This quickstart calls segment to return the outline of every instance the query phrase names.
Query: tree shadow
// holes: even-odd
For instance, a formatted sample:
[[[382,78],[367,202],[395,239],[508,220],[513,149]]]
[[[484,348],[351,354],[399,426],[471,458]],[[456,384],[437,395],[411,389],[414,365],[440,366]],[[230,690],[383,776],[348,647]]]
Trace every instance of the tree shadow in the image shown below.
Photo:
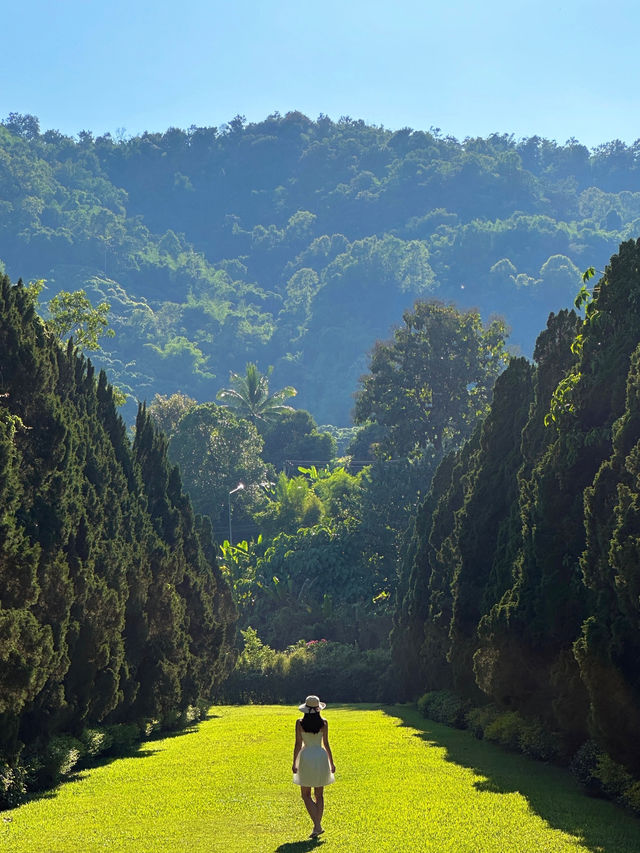
[[[324,843],[324,839],[317,838],[285,843],[280,845],[275,849],[275,853],[306,853],[319,847]]]
[[[446,749],[445,760],[471,770],[481,777],[472,783],[477,791],[493,794],[519,793],[526,799],[531,809],[552,827],[575,837],[593,853],[618,853],[622,851],[640,850],[640,821],[610,801],[590,797],[583,791],[567,769],[535,761],[518,754],[508,752],[500,747],[475,738],[469,731],[461,731],[427,720],[412,706],[384,706],[383,710],[389,716],[399,719],[402,725],[416,729],[415,737],[420,738],[427,745]]]
[[[152,732],[151,734],[144,737],[143,743],[148,743],[156,741],[168,740],[188,735],[197,733],[199,727],[195,724],[182,729]]]
[[[52,787],[31,791],[26,795],[19,805],[45,799],[55,799],[61,787],[71,783],[82,782],[88,773],[96,769],[104,767],[123,759],[144,759],[159,753],[161,749],[153,748],[154,742],[182,737],[197,732],[197,724],[184,729],[155,732],[146,737],[141,743],[130,750],[117,753],[101,755],[72,771]]]
[[[53,786],[28,792],[18,805],[18,807],[27,803],[48,799],[55,799],[62,787],[68,784],[82,782],[90,772],[95,769],[107,766],[116,761],[124,759],[138,759],[147,758],[156,754],[161,750],[155,749],[149,749],[139,748],[126,753],[100,756],[88,763],[72,771]]]

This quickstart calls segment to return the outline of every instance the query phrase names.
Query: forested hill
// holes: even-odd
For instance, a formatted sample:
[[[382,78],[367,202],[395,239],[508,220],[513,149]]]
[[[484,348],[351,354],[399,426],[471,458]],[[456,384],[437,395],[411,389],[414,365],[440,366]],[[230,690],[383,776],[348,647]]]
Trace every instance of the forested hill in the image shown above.
[[[366,370],[368,350],[418,297],[433,297],[480,309],[485,320],[493,311],[504,315],[512,328],[511,345],[528,356],[549,312],[569,305],[580,282],[579,271],[591,265],[601,269],[620,242],[640,230],[640,148],[612,142],[590,151],[574,139],[563,145],[536,137],[520,140],[504,135],[458,141],[437,131],[388,130],[349,119],[313,121],[297,112],[248,125],[240,116],[221,128],[194,127],[119,139],[83,132],[73,139],[52,130],[41,132],[36,117],[11,114],[0,127],[0,257],[12,278],[47,278],[46,301],[60,290],[86,289],[94,301],[108,300],[116,333],[101,361],[112,380],[138,400],[178,390],[207,401],[249,360],[275,367],[274,384],[298,387],[297,404],[310,410],[319,422],[347,424],[359,375]]]

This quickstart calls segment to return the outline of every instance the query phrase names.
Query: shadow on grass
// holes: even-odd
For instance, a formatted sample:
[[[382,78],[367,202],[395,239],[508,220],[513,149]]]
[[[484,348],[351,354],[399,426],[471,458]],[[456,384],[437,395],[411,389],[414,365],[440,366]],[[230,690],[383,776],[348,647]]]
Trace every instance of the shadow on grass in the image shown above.
[[[61,787],[69,783],[82,782],[88,773],[98,768],[104,767],[123,759],[141,759],[148,758],[160,752],[160,749],[153,748],[153,742],[167,740],[197,733],[197,726],[191,726],[185,729],[153,733],[146,737],[139,747],[131,749],[131,751],[108,755],[103,755],[73,771],[57,784],[52,787],[28,793],[20,805],[44,799],[55,799]]]
[[[198,729],[197,725],[192,725],[186,728],[174,730],[160,731],[154,732],[144,738],[143,743],[148,743],[156,741],[168,740],[188,735],[197,733]]]
[[[535,761],[518,754],[508,752],[497,746],[477,739],[469,731],[461,731],[427,720],[412,706],[383,706],[384,713],[402,721],[402,725],[417,729],[415,736],[429,745],[446,749],[445,760],[471,770],[481,777],[473,783],[476,790],[494,794],[518,793],[525,797],[531,809],[551,826],[578,838],[582,844],[594,853],[625,853],[640,850],[640,822],[629,813],[610,802],[588,797],[566,769]]]
[[[324,843],[324,839],[314,838],[294,842],[290,842],[282,844],[275,849],[275,853],[307,853],[307,852],[318,848]]]

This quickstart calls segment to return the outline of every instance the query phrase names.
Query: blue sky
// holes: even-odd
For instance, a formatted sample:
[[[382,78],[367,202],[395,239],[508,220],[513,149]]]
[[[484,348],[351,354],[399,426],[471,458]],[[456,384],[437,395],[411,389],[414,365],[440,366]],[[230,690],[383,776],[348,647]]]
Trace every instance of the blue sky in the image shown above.
[[[629,144],[640,137],[640,4],[635,0],[566,0],[518,0],[475,3],[452,0],[437,3],[409,0],[227,0],[153,0],[24,0],[3,7],[1,30],[0,119],[12,112],[37,114],[43,129],[55,128],[72,136],[81,130],[133,134],[193,125],[219,126],[239,113],[256,122],[275,111],[300,110],[313,119],[323,112],[335,120],[344,114],[393,129],[434,127],[459,138],[507,131],[519,138],[536,134],[563,142],[572,136],[590,147],[618,137]]]

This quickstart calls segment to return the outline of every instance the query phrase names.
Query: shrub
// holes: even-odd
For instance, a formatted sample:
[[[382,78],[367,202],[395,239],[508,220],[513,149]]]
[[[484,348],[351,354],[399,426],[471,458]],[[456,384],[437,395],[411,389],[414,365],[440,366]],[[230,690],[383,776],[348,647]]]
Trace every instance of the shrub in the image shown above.
[[[33,757],[31,764],[34,785],[36,789],[48,788],[57,785],[64,776],[69,776],[85,753],[85,749],[82,742],[68,735],[58,735],[51,738],[43,752]]]
[[[504,712],[492,704],[471,709],[466,715],[465,722],[470,731],[479,739],[485,738],[507,748],[516,750],[539,760],[548,761],[558,758],[562,752],[562,745],[559,735],[548,731],[541,720],[526,720],[517,712]]]
[[[140,741],[142,732],[138,725],[134,724],[115,724],[107,727],[106,732],[111,739],[111,744],[108,751],[110,755],[121,756],[127,755],[134,751]]]
[[[640,781],[633,783],[624,793],[621,798],[622,805],[624,805],[637,815],[640,815]]]
[[[582,745],[573,758],[570,763],[570,771],[585,788],[587,792],[594,796],[603,796],[604,790],[601,781],[597,775],[597,771],[599,760],[605,754],[594,740],[588,740]]]
[[[160,725],[160,731],[174,731],[180,728],[181,720],[181,712],[177,710],[173,710],[165,713],[162,718]]]
[[[194,705],[190,705],[183,709],[171,711],[164,715],[160,723],[157,721],[147,721],[143,728],[148,737],[155,731],[175,731],[192,725],[201,719],[203,715],[200,708]]]
[[[499,715],[487,725],[484,731],[484,738],[492,742],[497,743],[509,749],[518,750],[520,746],[520,735],[524,725],[524,720],[518,712],[514,711],[510,711]]]
[[[245,648],[239,657],[235,670],[222,686],[216,697],[220,701],[230,702],[283,703],[299,703],[309,692],[316,692],[329,697],[331,702],[387,701],[395,699],[395,678],[391,668],[389,651],[383,649],[363,650],[354,645],[328,641],[324,639],[306,641],[302,640],[282,651],[277,651],[262,643],[253,629],[242,632],[245,642]]]
[[[493,722],[498,717],[500,713],[499,709],[495,706],[491,705],[487,705],[476,708],[473,708],[467,712],[465,719],[466,725],[473,734],[479,739],[483,739],[485,730],[489,724]]]
[[[560,737],[556,734],[548,731],[542,721],[538,720],[524,721],[519,736],[519,748],[525,754],[542,761],[551,761],[559,757],[562,753],[562,745]]]
[[[111,748],[113,740],[109,733],[103,729],[93,728],[84,728],[80,736],[80,741],[83,746],[84,753],[88,759],[94,759],[101,754],[108,751]]]
[[[4,762],[0,762],[0,809],[12,808],[18,805],[24,800],[28,786],[28,771],[22,764],[16,763],[12,766]]]
[[[468,709],[468,702],[453,694],[447,690],[427,692],[417,701],[418,708],[424,716],[436,721],[458,728],[465,728],[465,719]]]
[[[150,718],[145,718],[139,722],[140,727],[142,736],[149,738],[157,732],[161,730],[161,725],[159,720]]]
[[[613,799],[620,799],[626,791],[633,786],[634,780],[630,773],[621,765],[617,763],[606,754],[602,753],[598,758],[596,768],[593,774],[600,780],[603,789],[607,796]]]
[[[595,740],[589,740],[582,745],[570,763],[570,770],[578,780],[586,789],[588,793],[594,796],[602,796],[615,800],[635,813],[640,815],[640,781],[635,780],[627,770],[608,756]]]

